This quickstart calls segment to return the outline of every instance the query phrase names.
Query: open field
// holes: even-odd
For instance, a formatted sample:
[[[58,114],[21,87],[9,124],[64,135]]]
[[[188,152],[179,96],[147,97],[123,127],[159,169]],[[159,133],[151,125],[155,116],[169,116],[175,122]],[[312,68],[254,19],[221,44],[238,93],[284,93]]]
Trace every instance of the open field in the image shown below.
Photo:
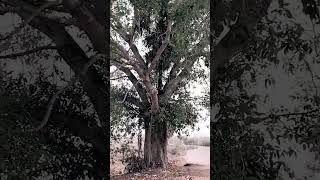
[[[187,137],[189,138],[184,138],[182,139],[185,145],[190,145],[205,146],[210,146],[210,138],[208,137]]]

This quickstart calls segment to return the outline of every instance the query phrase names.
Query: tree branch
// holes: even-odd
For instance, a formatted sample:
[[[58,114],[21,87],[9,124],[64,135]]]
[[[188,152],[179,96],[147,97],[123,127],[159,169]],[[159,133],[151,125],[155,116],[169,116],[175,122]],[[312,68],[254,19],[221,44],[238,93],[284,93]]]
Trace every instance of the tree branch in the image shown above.
[[[159,61],[160,58],[163,52],[166,48],[170,40],[170,35],[172,28],[172,22],[170,21],[168,21],[168,24],[167,29],[165,33],[166,34],[165,38],[160,47],[157,51],[155,56],[152,60],[150,65],[149,68],[148,68],[146,73],[147,75],[150,74],[151,71],[154,70]]]
[[[117,67],[128,76],[128,78],[134,86],[138,93],[140,98],[141,98],[142,102],[146,103],[147,106],[148,104],[148,100],[147,93],[145,89],[146,88],[143,88],[141,84],[137,82],[139,81],[135,76],[128,68],[123,67],[119,66],[121,67]]]
[[[142,79],[146,76],[145,75],[143,65],[141,66],[137,61],[133,61],[130,56],[129,54],[124,47],[115,42],[116,41],[111,40],[111,44],[115,46],[120,52],[120,54],[118,53],[121,57],[127,60],[127,62],[122,62],[118,61],[113,58],[113,59],[110,60],[116,63],[115,64],[116,66],[120,66],[132,69],[134,69]],[[131,66],[133,67],[130,67]]]
[[[14,36],[13,35],[18,33],[28,24],[32,21],[34,17],[38,16],[43,10],[51,6],[56,5],[62,3],[59,1],[61,0],[57,1],[51,2],[53,1],[48,2],[41,6],[37,9],[27,18],[26,19],[22,24],[9,34],[5,37],[1,39],[0,40],[0,41],[5,40],[6,40],[0,47],[0,49],[7,49],[10,43],[10,39]]]
[[[239,15],[238,15],[235,20],[232,20],[230,21],[226,19],[225,21],[221,23],[223,27],[223,29],[219,36],[216,38],[215,45],[219,44],[222,39],[229,33],[231,26],[235,24],[237,22],[238,18]]]
[[[46,112],[44,117],[40,124],[37,127],[27,130],[27,132],[35,132],[41,130],[47,123],[49,119],[55,102],[59,96],[61,94],[65,91],[73,84],[76,79],[77,78],[73,78],[66,86],[62,88],[54,94],[47,105]]]
[[[166,84],[170,81],[176,77],[179,69],[182,65],[184,61],[182,63],[179,59],[178,62],[174,63],[172,68],[171,69],[169,73],[169,76],[168,76]]]
[[[6,7],[0,7],[0,15],[10,12],[19,14],[19,11],[25,11],[31,13],[36,13],[37,11],[38,10],[34,7],[25,3],[21,3],[23,4],[19,6],[12,2],[8,3],[5,3],[10,6]],[[77,26],[78,25],[75,19],[57,15],[52,13],[51,14],[43,12],[41,12],[36,15],[42,17],[52,20],[53,20],[57,22],[66,26],[75,25]],[[56,6],[51,6],[45,9],[50,9],[55,7]],[[3,40],[7,38],[5,38],[0,39]],[[68,12],[64,12],[62,13],[66,13]]]
[[[304,61],[307,67],[307,69],[310,73],[312,82],[315,90],[315,95],[318,99],[318,89],[315,81],[314,74],[311,67],[309,62],[305,59],[302,61]],[[317,101],[315,101],[316,105],[319,106],[319,102]]]
[[[138,60],[139,64],[140,67],[144,69],[146,68],[146,63],[144,59],[140,53],[137,47],[133,42],[133,38],[129,38],[129,37],[133,36],[120,31],[115,28],[113,28],[121,37],[124,40],[128,43],[129,47],[133,53],[135,58]],[[114,44],[118,44],[114,41],[113,42]]]
[[[139,81],[138,81],[134,84],[133,85],[130,89],[129,88],[125,95],[122,101],[120,102],[123,103],[124,103],[127,97],[129,92],[132,88],[136,86]]]
[[[124,78],[128,78],[128,76],[118,76],[120,77],[110,78],[110,80],[116,80]]]
[[[136,66],[139,69],[147,69],[146,63],[144,59],[139,51],[137,47],[134,43],[134,33],[135,28],[133,26],[133,31],[131,34],[123,31],[122,29],[124,29],[120,23],[117,24],[118,28],[111,24],[111,28],[117,33],[118,33],[123,40],[128,43],[130,49],[134,55],[134,56],[137,61],[136,63],[135,61]],[[116,17],[111,15],[111,16],[119,21],[120,20]],[[141,72],[140,75],[142,75]]]
[[[234,10],[233,12],[239,12],[242,14],[238,14],[237,24],[233,25],[233,28],[229,29],[230,25],[223,24],[223,30],[220,34],[217,40],[218,44],[213,42],[214,38],[214,34],[211,34],[211,40],[212,46],[210,56],[211,61],[210,66],[211,81],[216,81],[219,77],[219,70],[224,68],[225,64],[227,64],[232,57],[244,47],[249,43],[250,35],[254,32],[254,28],[259,21],[268,14],[267,10],[271,4],[271,0],[266,0],[262,3],[256,0],[253,0],[252,3],[245,5],[245,3],[232,3],[231,5]],[[213,32],[218,33],[221,22],[225,17],[231,12],[220,10],[225,8],[225,5],[223,1],[212,1],[211,8],[211,15],[210,31]],[[214,82],[210,84],[214,87]],[[254,11],[249,10],[254,8]]]
[[[113,65],[119,68],[119,67],[123,67],[131,70],[132,68],[133,70],[133,66],[130,64],[126,62],[120,61],[115,58],[111,58],[110,61],[110,65]]]
[[[135,44],[131,43],[132,44],[128,44],[130,45],[130,49],[131,49],[136,59],[138,60],[139,64],[142,68],[146,68],[146,64],[145,61],[141,55],[138,49]]]
[[[67,85],[62,88],[53,95],[49,102],[47,106],[47,109],[44,117],[41,123],[36,127],[32,129],[26,131],[31,132],[33,132],[41,130],[48,122],[49,119],[53,108],[54,104],[59,96],[74,84],[78,78],[78,76],[74,76],[67,84]],[[93,65],[99,58],[99,56],[94,56],[83,68],[81,75],[85,75],[87,72],[89,67]]]
[[[283,117],[297,116],[301,116],[305,115],[306,116],[316,112],[319,112],[320,110],[320,109],[316,109],[312,110],[303,112],[290,113],[280,114],[272,114],[268,116],[263,117],[259,117],[255,118],[254,124],[257,124],[265,120],[269,119],[273,119]]]
[[[164,93],[161,97],[161,101],[165,101],[169,99],[172,95],[178,86],[178,85],[182,80],[183,79],[189,75],[192,69],[193,65],[195,61],[193,61],[190,65],[185,67],[180,73],[178,76],[171,80],[166,83],[164,89]]]
[[[54,46],[48,45],[46,46],[38,47],[33,49],[22,52],[12,54],[4,55],[0,56],[0,59],[5,59],[9,58],[13,59],[18,57],[23,56],[34,53],[45,50],[56,50],[57,48],[57,46]]]
[[[115,46],[115,48],[119,50],[121,53],[120,55],[125,59],[129,61],[131,60],[130,56],[127,50],[122,46],[113,40],[111,40],[111,45]]]
[[[103,25],[99,23],[97,19],[86,6],[84,2],[81,0],[63,0],[63,3],[66,8],[70,11],[73,17],[75,17],[78,22],[80,27],[85,31],[94,47],[99,53],[106,54],[108,53],[107,44],[108,39],[107,36],[107,32],[108,32],[105,28],[103,23]]]
[[[124,67],[132,69],[134,69],[142,79],[145,77],[145,70],[137,61],[133,61],[129,55],[129,54],[125,49],[124,47],[115,42],[116,41],[111,40],[111,44],[115,46],[121,53],[120,54],[118,53],[121,57],[127,60],[127,62],[121,62],[113,58],[111,58],[111,62],[112,60],[115,64],[113,65],[120,67]],[[133,67],[130,67],[131,66]]]
[[[186,77],[189,76],[195,62],[202,56],[206,56],[207,55],[203,52],[200,52],[196,53],[192,52],[190,56],[188,56],[186,60],[182,62],[177,62],[172,68],[169,74],[169,76],[166,83],[164,87],[164,93],[161,97],[161,101],[164,101],[171,97],[171,96],[174,92],[178,86],[179,82]],[[180,72],[178,76],[177,74],[180,68],[182,68],[181,72]],[[196,45],[200,45],[200,41],[199,43]]]

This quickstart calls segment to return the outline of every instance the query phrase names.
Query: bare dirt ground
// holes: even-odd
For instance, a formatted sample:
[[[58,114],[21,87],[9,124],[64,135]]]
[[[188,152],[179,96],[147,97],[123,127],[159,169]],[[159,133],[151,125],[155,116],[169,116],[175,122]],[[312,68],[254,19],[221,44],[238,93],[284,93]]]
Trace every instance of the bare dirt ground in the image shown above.
[[[110,178],[113,180],[159,180],[157,179],[166,180],[210,180],[210,151],[209,147],[195,146],[195,147],[188,149],[184,152],[174,153],[175,154],[169,153],[169,166],[165,169],[153,169],[143,170],[143,172],[118,175],[115,175]]]

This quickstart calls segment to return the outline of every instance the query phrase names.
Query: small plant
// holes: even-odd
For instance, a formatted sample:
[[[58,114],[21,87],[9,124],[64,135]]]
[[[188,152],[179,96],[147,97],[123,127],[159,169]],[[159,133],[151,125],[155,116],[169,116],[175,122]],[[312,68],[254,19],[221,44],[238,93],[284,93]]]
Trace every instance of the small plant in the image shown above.
[[[143,158],[140,157],[135,155],[136,154],[132,154],[132,156],[126,158],[124,161],[126,164],[125,168],[125,172],[128,173],[141,172],[139,171],[143,170],[144,166],[144,162]]]
[[[117,150],[117,152],[122,154],[122,156],[121,161],[124,166],[125,164],[125,170],[124,168],[125,173],[129,173],[140,172],[144,167],[144,159],[139,156],[137,150],[131,147],[130,146],[128,143],[124,143],[126,144],[122,144]]]

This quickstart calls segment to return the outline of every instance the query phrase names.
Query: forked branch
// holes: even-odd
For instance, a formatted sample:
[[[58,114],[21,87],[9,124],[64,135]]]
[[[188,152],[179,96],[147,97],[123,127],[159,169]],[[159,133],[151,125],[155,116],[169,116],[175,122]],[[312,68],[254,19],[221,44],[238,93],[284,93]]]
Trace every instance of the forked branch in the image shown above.
[[[51,114],[53,108],[56,101],[58,97],[75,83],[78,78],[78,76],[75,76],[71,78],[71,79],[67,84],[53,95],[49,102],[47,106],[47,109],[44,117],[40,124],[37,127],[27,130],[29,132],[35,132],[40,130],[47,124]],[[91,59],[83,68],[80,74],[80,76],[84,76],[87,72],[89,67],[93,65],[98,59],[107,57],[104,55],[99,55],[99,54],[91,58]]]
[[[229,32],[230,31],[230,27],[237,23],[238,19],[238,14],[235,20],[227,20],[227,19],[225,20],[221,23],[223,27],[223,31],[220,34],[216,39],[215,45],[216,43],[216,45],[220,43],[220,42]]]

